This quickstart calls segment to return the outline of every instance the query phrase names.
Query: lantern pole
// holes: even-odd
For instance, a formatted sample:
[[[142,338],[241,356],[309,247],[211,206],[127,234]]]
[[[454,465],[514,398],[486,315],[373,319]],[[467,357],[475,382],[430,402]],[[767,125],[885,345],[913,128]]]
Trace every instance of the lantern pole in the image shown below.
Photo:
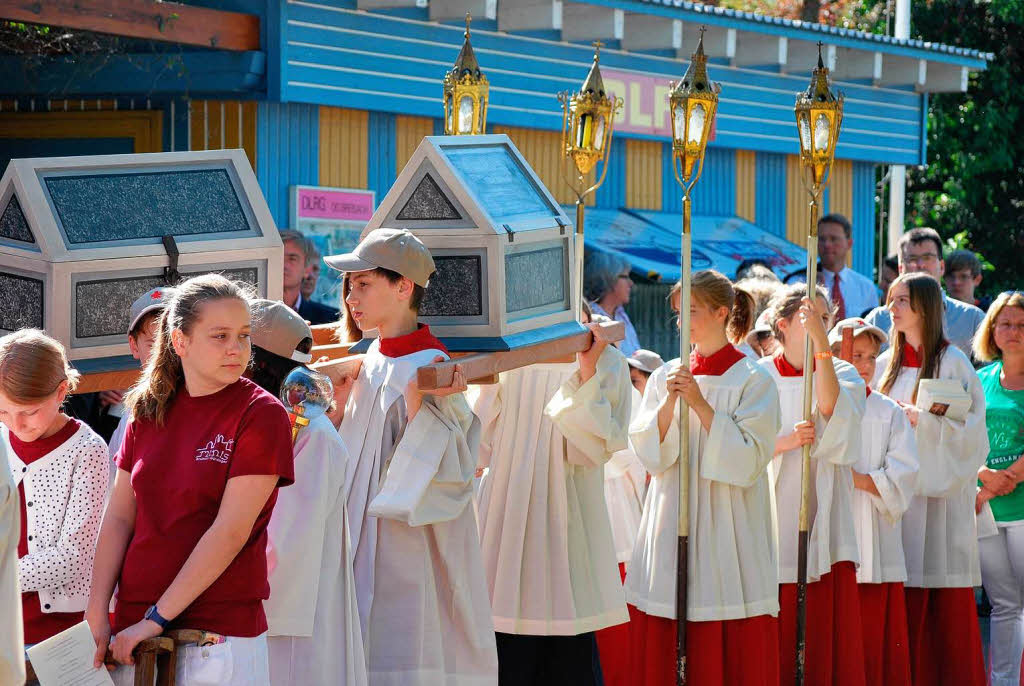
[[[807,297],[816,309],[816,295],[818,247],[817,237],[821,195],[829,181],[842,118],[843,106],[843,94],[834,95],[829,89],[828,70],[823,63],[821,52],[823,44],[818,42],[818,65],[813,71],[810,85],[806,92],[798,93],[795,108],[800,143],[801,180],[810,197],[809,206],[809,222],[806,246],[808,256],[806,273]],[[810,443],[802,446],[800,500],[798,519],[798,541],[796,641],[796,685],[801,686],[805,683],[807,587],[810,490]],[[813,422],[813,374],[815,361],[812,340],[805,330],[803,374],[803,414],[805,422]]]
[[[692,205],[691,192],[702,172],[705,153],[716,111],[720,86],[709,82],[703,45],[704,26],[700,28],[701,36],[687,72],[681,81],[670,85],[670,114],[673,139],[673,166],[675,179],[683,190],[682,205],[682,226],[680,242],[681,276],[679,328],[680,344],[680,364],[688,367],[690,351],[690,318],[692,258],[692,240],[691,223]],[[690,507],[689,488],[690,473],[689,444],[690,410],[681,395],[678,401],[679,450],[678,469],[679,474],[676,606],[677,622],[677,657],[676,682],[678,686],[685,686],[687,679],[686,627],[688,602],[688,555]]]
[[[575,318],[581,320],[583,297],[584,227],[586,198],[604,183],[610,160],[610,148],[614,127],[614,118],[621,108],[624,100],[606,93],[599,67],[600,40],[593,44],[595,51],[592,66],[579,92],[571,94],[562,91],[557,97],[563,109],[563,126],[560,147],[563,177],[575,196],[575,255],[576,259],[575,278]],[[596,181],[588,187],[586,176],[603,160],[602,169]]]

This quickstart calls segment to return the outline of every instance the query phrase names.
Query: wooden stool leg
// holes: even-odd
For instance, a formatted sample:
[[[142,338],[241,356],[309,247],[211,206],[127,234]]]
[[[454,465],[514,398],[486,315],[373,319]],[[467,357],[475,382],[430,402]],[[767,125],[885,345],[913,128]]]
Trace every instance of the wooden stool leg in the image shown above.
[[[175,686],[176,670],[176,649],[172,649],[171,651],[160,654],[157,660],[157,677],[156,686]]]
[[[135,662],[134,686],[153,686],[154,680],[156,673],[156,655],[151,652],[146,652],[137,655]]]

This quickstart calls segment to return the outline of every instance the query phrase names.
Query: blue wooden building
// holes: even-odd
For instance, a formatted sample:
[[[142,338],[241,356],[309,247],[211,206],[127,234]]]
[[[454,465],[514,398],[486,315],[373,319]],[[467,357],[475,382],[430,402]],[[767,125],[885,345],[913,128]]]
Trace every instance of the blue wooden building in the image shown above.
[[[671,171],[667,113],[668,80],[681,77],[703,24],[712,78],[723,85],[718,117],[702,181],[696,186],[695,214],[742,218],[777,236],[802,244],[808,203],[798,178],[793,95],[806,87],[820,40],[837,88],[846,93],[846,109],[834,176],[823,209],[845,213],[854,224],[853,268],[871,276],[876,258],[876,167],[881,164],[921,164],[925,161],[927,101],[930,93],[965,91],[970,72],[984,69],[991,54],[766,17],[675,0],[204,0],[192,4],[258,16],[260,50],[227,50],[166,44],[157,49],[143,43],[126,54],[44,59],[0,55],[0,168],[12,157],[245,148],[279,227],[289,226],[289,188],[300,185],[374,190],[380,200],[423,136],[440,132],[441,81],[461,47],[465,12],[473,12],[472,45],[491,84],[488,131],[509,134],[561,203],[573,200],[561,178],[557,159],[562,115],[554,94],[578,88],[590,65],[595,39],[605,44],[600,57],[606,86],[626,101],[612,147],[608,177],[592,202],[597,208],[638,210],[676,223],[681,202]]]

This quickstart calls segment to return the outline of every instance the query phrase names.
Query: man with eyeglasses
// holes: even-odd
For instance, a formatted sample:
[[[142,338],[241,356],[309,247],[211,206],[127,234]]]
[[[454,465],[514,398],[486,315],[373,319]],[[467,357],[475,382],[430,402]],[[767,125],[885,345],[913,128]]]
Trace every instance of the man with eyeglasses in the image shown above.
[[[898,244],[899,274],[919,272],[929,274],[941,284],[945,268],[945,263],[942,257],[942,242],[938,233],[932,228],[915,228],[902,235]],[[984,318],[984,312],[977,307],[951,298],[943,290],[943,297],[945,306],[944,327],[946,338],[972,359],[972,340]],[[874,309],[866,318],[869,323],[880,328],[888,334],[891,326],[891,318],[888,310],[884,305]]]

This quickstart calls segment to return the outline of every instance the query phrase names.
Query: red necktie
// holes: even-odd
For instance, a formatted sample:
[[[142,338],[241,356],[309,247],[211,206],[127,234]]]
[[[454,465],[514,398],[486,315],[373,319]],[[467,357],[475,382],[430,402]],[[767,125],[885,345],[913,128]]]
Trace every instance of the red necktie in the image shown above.
[[[840,278],[838,272],[834,274],[834,278],[830,296],[833,304],[836,309],[836,320],[839,321],[845,319],[845,305],[840,286]]]

